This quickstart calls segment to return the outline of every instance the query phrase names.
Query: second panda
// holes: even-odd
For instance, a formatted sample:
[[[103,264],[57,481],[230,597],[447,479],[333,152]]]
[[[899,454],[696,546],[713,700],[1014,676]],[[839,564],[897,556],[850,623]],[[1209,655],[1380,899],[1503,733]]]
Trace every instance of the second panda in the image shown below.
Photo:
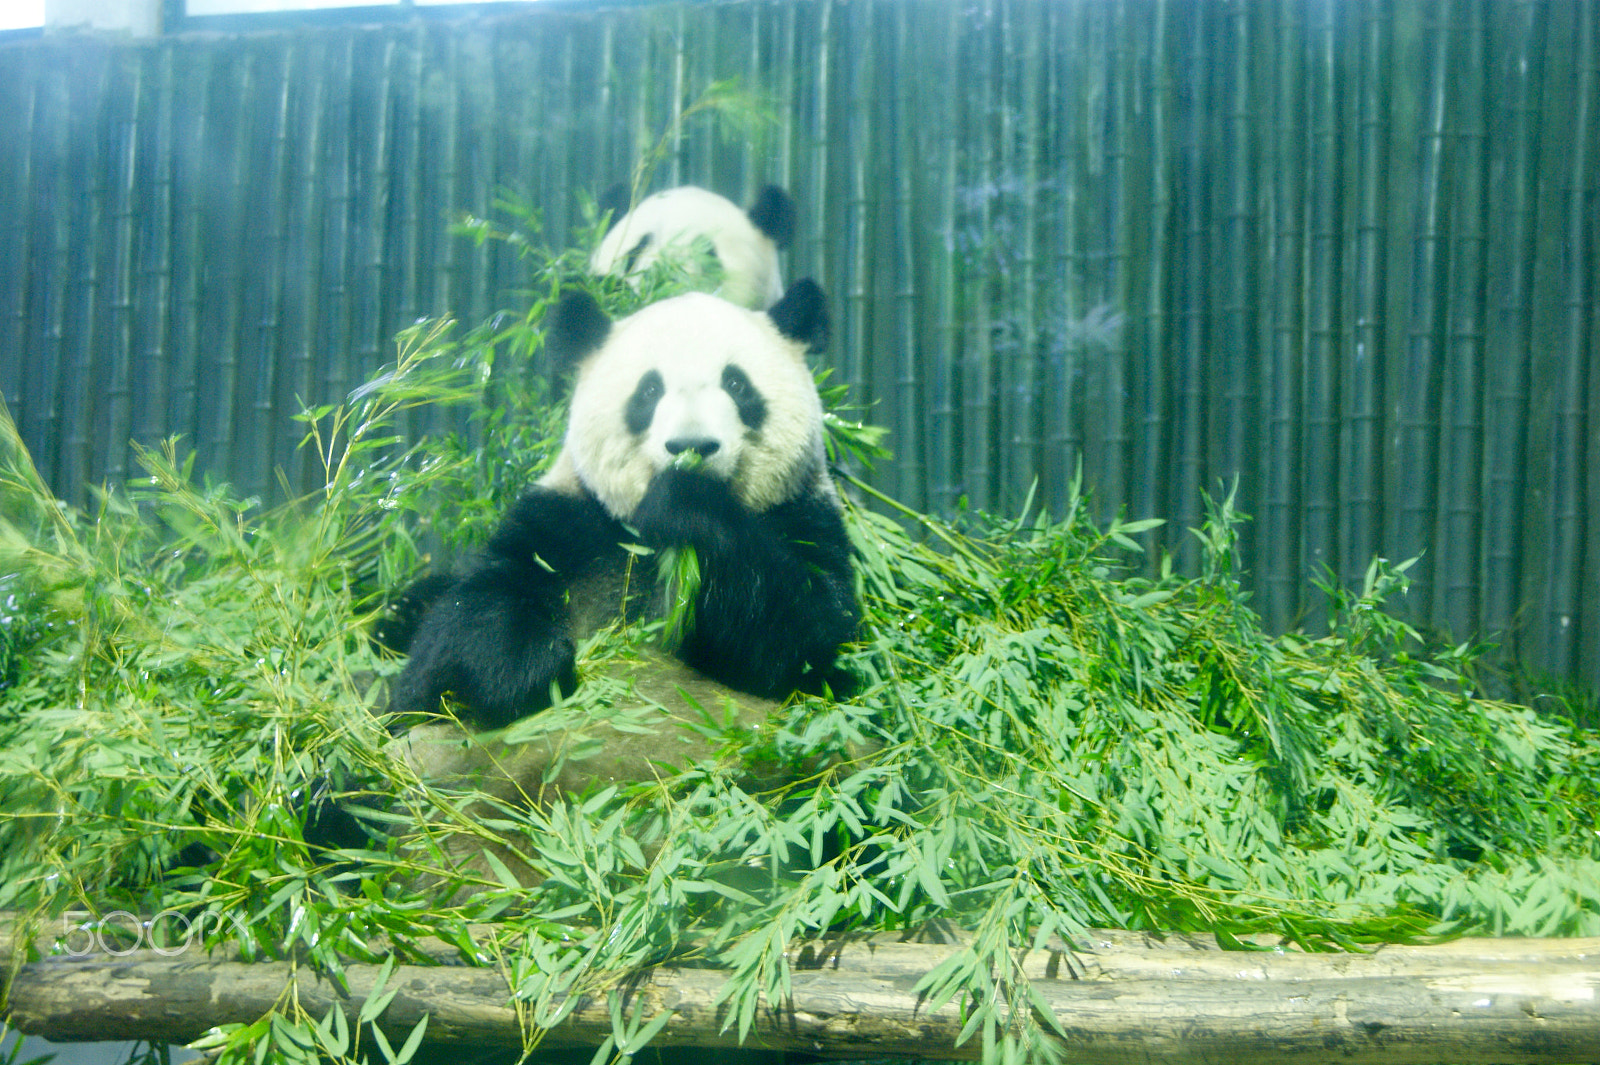
[[[564,448],[554,467],[510,509],[479,558],[442,588],[423,616],[392,694],[391,710],[436,714],[448,694],[477,728],[496,729],[549,704],[552,689],[572,690],[576,642],[621,614],[648,611],[636,605],[638,585],[651,586],[625,545],[693,546],[701,571],[689,628],[676,652],[685,664],[729,688],[774,699],[835,684],[838,648],[853,636],[858,618],[849,546],[841,506],[825,464],[822,408],[806,358],[826,342],[828,322],[824,298],[816,283],[802,279],[766,312],[746,310],[718,297],[692,293],[656,303],[613,323],[587,293],[568,294],[550,314],[545,344],[557,368],[576,367]]]
[[[629,209],[628,190],[620,185],[603,196],[598,207],[610,216],[607,230],[590,259],[590,270],[597,275],[613,274],[634,280],[673,248],[682,253],[703,240],[719,268],[720,284],[716,293],[738,305],[758,310],[773,306],[784,293],[778,254],[792,242],[796,211],[793,201],[782,188],[771,185],[763,187],[748,210],[742,210],[727,198],[691,185],[653,193]],[[699,266],[692,257],[679,264],[696,280]]]

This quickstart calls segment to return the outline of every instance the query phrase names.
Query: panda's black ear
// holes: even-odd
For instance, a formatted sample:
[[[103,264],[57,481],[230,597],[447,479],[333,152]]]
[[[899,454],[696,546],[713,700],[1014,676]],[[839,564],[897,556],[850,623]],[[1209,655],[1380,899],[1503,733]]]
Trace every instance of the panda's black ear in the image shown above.
[[[779,249],[786,249],[792,241],[796,218],[796,210],[792,199],[786,191],[777,186],[768,184],[762,188],[747,214],[753,225],[770,238]]]
[[[609,212],[605,233],[607,233],[631,210],[631,188],[627,185],[619,182],[612,185],[603,192],[596,202],[597,214],[603,217]]]
[[[611,322],[592,295],[584,290],[576,289],[565,293],[545,318],[545,348],[552,370],[563,373],[602,344],[610,331]]]
[[[826,347],[829,337],[830,325],[825,297],[821,288],[813,279],[806,278],[795,281],[788,289],[781,300],[769,309],[767,313],[782,335],[806,345],[808,352],[817,353]]]

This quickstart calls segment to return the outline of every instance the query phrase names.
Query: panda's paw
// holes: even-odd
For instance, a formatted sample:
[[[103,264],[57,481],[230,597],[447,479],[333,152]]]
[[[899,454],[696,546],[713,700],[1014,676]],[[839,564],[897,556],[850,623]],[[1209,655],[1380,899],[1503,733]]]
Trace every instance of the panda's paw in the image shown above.
[[[576,686],[575,643],[567,632],[546,625],[526,624],[520,628],[464,625],[448,628],[437,626],[423,633],[392,689],[389,710],[404,720],[433,717],[447,708],[476,730],[497,729],[550,706],[553,700],[570,695]]]
[[[727,539],[733,529],[748,521],[748,515],[728,482],[702,471],[670,467],[656,476],[633,515],[633,524],[646,539],[659,544],[691,543],[700,546],[714,546]]]

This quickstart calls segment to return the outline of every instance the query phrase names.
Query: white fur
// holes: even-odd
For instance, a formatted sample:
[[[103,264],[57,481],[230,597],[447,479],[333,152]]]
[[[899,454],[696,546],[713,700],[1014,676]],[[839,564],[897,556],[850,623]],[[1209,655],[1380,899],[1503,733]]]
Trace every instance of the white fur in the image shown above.
[[[731,483],[743,504],[756,513],[794,498],[812,486],[830,497],[834,490],[825,470],[821,404],[806,359],[805,346],[782,335],[767,316],[706,294],[692,293],[655,303],[613,324],[604,343],[580,363],[573,392],[563,454],[541,483],[568,492],[581,485],[594,494],[612,515],[625,522],[632,515],[655,475],[674,461],[664,444],[678,435],[716,438],[720,446],[702,468]],[[766,404],[766,417],[759,431],[744,426],[733,400],[722,387],[722,372],[731,361],[743,370]],[[666,386],[648,430],[636,438],[627,427],[624,408],[642,377],[654,368]]]
[[[741,306],[760,310],[774,305],[784,293],[777,248],[772,239],[756,227],[745,211],[724,197],[698,187],[686,186],[651,194],[613,225],[591,257],[590,268],[597,275],[622,273],[627,254],[647,236],[651,239],[626,274],[630,279],[643,272],[671,246],[686,251],[696,238],[705,237],[715,250],[723,270],[723,280],[717,294]]]

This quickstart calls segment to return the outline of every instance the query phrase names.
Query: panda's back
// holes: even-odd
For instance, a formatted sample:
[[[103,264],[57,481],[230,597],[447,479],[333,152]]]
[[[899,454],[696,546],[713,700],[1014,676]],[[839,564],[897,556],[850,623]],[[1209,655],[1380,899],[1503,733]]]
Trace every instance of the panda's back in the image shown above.
[[[709,242],[722,267],[723,279],[719,294],[731,302],[752,309],[764,309],[776,303],[784,293],[776,243],[753,223],[747,212],[723,196],[695,186],[684,186],[653,193],[611,227],[590,259],[592,273],[632,276],[647,269],[667,247],[689,248],[698,238]]]

